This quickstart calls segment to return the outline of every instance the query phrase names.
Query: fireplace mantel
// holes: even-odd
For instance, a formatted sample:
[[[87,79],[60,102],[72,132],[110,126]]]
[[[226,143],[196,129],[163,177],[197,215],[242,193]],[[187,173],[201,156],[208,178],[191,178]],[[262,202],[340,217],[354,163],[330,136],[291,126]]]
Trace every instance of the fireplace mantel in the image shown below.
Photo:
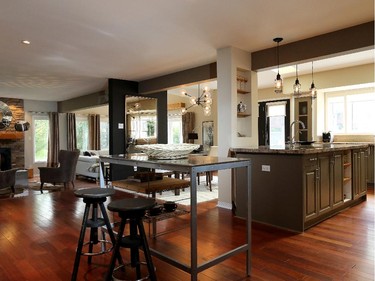
[[[4,132],[0,132],[0,139],[3,140],[17,140],[22,139],[24,138],[24,134],[23,132],[7,131],[2,131]]]

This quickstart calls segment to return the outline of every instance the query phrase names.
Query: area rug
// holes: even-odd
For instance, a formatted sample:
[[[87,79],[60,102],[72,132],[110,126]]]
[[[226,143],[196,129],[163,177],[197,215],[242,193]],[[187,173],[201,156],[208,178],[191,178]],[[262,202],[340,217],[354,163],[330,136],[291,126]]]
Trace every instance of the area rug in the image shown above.
[[[48,191],[59,191],[64,188],[64,185],[60,184],[53,185],[53,184],[48,183],[44,183],[43,188],[43,190]],[[30,189],[39,191],[40,189],[40,182],[29,182],[29,187]]]
[[[200,203],[213,200],[218,198],[218,179],[214,176],[211,182],[212,191],[209,190],[209,186],[205,186],[205,181],[200,180],[201,184],[197,186],[197,203]],[[190,188],[185,188],[184,191],[180,189],[180,195],[175,195],[175,190],[169,191],[163,191],[162,194],[156,193],[156,199],[164,201],[173,201],[177,203],[182,205],[189,206],[190,204]],[[140,196],[148,196],[142,193],[138,193],[114,186],[115,189],[121,191],[139,195]]]
[[[10,188],[0,189],[0,196],[7,196],[11,194],[12,192],[11,193],[11,188],[9,187]],[[15,195],[23,193],[24,189],[25,188],[19,187],[15,187]]]

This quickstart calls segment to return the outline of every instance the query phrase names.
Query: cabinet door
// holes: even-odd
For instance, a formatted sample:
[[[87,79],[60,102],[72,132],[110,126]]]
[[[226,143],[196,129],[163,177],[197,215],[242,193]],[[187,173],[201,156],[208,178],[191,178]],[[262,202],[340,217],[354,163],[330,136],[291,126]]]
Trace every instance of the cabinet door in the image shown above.
[[[333,207],[335,207],[343,203],[344,201],[344,197],[343,180],[344,176],[343,175],[343,155],[341,154],[334,154],[331,159],[332,166],[331,167],[332,171],[331,184],[332,182],[333,203]]]
[[[367,191],[367,184],[366,180],[367,166],[366,150],[362,149],[360,150],[353,150],[352,163],[353,190],[354,198],[356,198],[360,196],[365,195]]]
[[[359,188],[359,195],[361,196],[365,194],[366,194],[367,188],[367,151],[363,149],[364,150],[360,150],[358,154],[359,168],[360,169],[359,174],[359,185],[358,190]]]
[[[319,186],[318,184],[319,189],[318,200],[318,213],[322,213],[331,209],[332,205],[332,195],[331,186],[330,182],[331,182],[330,176],[331,172],[331,159],[329,155],[328,154],[326,155],[319,155],[318,161],[319,165],[319,172],[317,176],[319,181]]]
[[[302,98],[296,98],[295,101],[295,120],[299,120],[303,122],[306,128],[302,128],[302,126],[298,124],[294,125],[296,126],[295,131],[295,140],[298,141],[307,141],[312,139],[312,108],[311,98],[304,97]]]
[[[310,166],[305,166],[304,169],[304,185],[305,201],[304,199],[305,214],[304,216],[306,221],[316,217],[318,213],[317,194],[317,178],[318,166],[316,165],[312,165]]]

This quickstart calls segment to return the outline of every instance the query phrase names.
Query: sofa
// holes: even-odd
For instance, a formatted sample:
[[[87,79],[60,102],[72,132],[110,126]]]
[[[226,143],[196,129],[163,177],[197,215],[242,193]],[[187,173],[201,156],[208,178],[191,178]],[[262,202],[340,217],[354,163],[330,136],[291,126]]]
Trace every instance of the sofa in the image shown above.
[[[79,156],[77,163],[76,170],[76,175],[79,176],[83,176],[94,179],[94,180],[98,181],[100,176],[99,157],[101,155],[109,155],[109,151],[107,150],[88,150],[86,151],[82,151]]]

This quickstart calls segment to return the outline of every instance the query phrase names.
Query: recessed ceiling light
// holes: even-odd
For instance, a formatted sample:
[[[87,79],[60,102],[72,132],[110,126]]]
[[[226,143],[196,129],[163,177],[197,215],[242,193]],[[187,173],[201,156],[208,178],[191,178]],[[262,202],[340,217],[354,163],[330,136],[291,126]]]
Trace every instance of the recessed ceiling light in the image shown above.
[[[26,45],[30,45],[32,43],[30,41],[26,40],[22,40],[21,42]]]

